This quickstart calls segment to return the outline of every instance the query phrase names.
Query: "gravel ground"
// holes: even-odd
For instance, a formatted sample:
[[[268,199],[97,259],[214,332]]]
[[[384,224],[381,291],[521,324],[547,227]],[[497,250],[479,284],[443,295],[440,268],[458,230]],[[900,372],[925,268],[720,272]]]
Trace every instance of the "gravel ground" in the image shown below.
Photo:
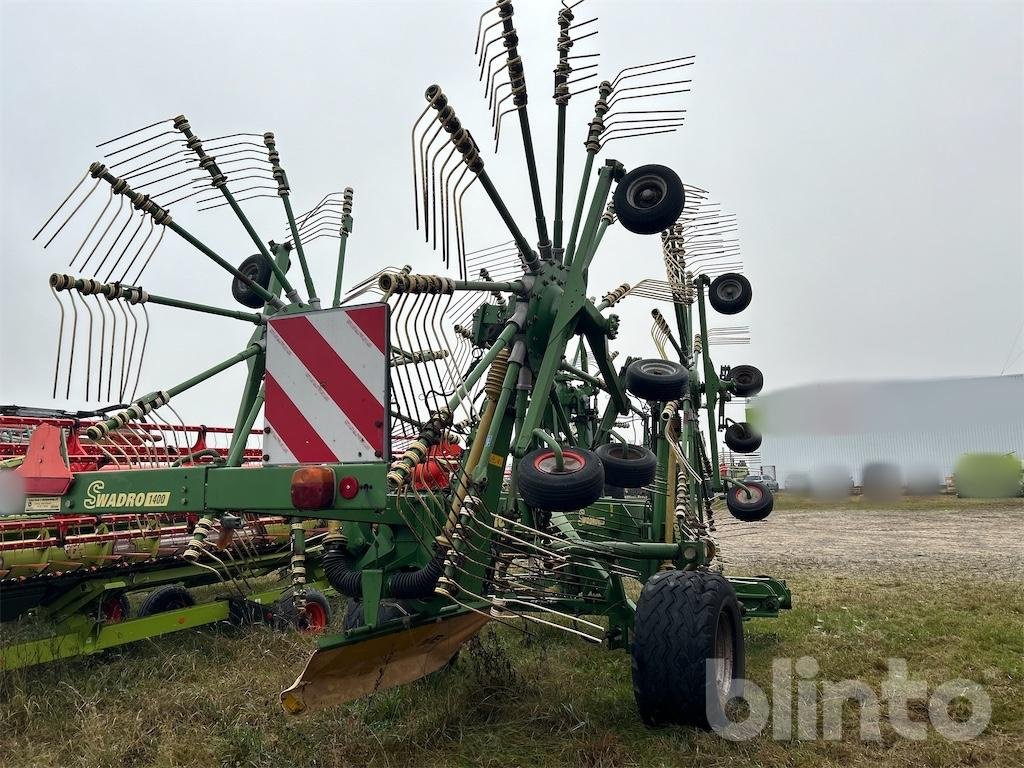
[[[727,514],[715,519],[721,520],[719,541],[729,568],[746,571],[764,566],[764,572],[782,576],[794,570],[833,568],[854,574],[863,571],[895,573],[950,572],[960,576],[976,576],[1003,581],[1024,581],[1024,501],[1019,507],[991,508],[856,510],[791,509],[775,511],[765,522],[757,524],[733,524]]]

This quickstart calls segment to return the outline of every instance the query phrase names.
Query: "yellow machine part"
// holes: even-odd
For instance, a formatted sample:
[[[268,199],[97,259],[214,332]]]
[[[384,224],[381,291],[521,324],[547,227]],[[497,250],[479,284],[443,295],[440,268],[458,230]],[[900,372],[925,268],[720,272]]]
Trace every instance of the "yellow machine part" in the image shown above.
[[[332,649],[316,651],[295,683],[281,693],[281,704],[289,714],[302,714],[351,701],[375,692],[410,683],[442,668],[450,661],[464,643],[473,638],[489,620],[489,616],[470,612],[415,627],[378,636]]]

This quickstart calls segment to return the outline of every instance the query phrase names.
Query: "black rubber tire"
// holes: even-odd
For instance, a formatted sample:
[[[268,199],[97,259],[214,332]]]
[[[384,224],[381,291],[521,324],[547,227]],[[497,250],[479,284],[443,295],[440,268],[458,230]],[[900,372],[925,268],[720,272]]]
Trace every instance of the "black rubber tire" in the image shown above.
[[[275,626],[280,629],[296,628],[304,631],[310,629],[308,622],[303,614],[296,609],[293,597],[293,587],[284,591],[278,599],[274,606],[273,612],[275,620]],[[315,603],[323,609],[326,621],[325,626],[329,626],[333,618],[333,610],[326,596],[317,589],[307,587],[305,593],[306,603]]]
[[[346,609],[343,625],[344,632],[365,625],[363,601],[349,600]],[[378,613],[378,625],[410,615],[403,605],[396,601],[386,601],[381,601]]]
[[[637,602],[634,635],[631,651],[634,696],[642,719],[649,727],[675,723],[709,728],[708,709],[718,718],[724,718],[723,696],[715,682],[707,680],[706,661],[716,657],[716,648],[729,649],[732,657],[731,675],[723,670],[723,685],[728,684],[733,693],[740,693],[739,683],[745,676],[745,655],[740,605],[732,585],[719,573],[673,570],[660,572],[647,581]],[[718,644],[719,632],[723,632],[722,645]]]
[[[685,393],[688,382],[688,370],[679,363],[661,359],[642,359],[633,362],[627,368],[625,378],[625,388],[633,395],[647,401],[666,402],[678,399]]]
[[[736,453],[748,454],[758,450],[762,442],[762,437],[748,422],[734,422],[728,426],[725,431],[724,440],[727,446]]]
[[[137,612],[140,618],[189,607],[195,605],[195,599],[185,587],[175,584],[160,586],[152,591],[145,599]]]
[[[269,286],[272,274],[272,269],[266,259],[259,253],[246,258],[237,269],[266,290]],[[233,277],[231,289],[234,299],[244,306],[255,309],[262,309],[265,303],[264,299],[248,285],[237,277]]]
[[[708,298],[711,305],[715,310],[722,314],[730,315],[739,313],[748,307],[752,298],[752,288],[746,277],[738,273],[726,273],[717,277],[711,282],[708,293]]]
[[[628,173],[619,180],[613,196],[614,209],[620,224],[629,231],[638,234],[654,234],[669,228],[677,222],[685,204],[685,189],[678,175],[668,167],[652,164],[638,167]]]
[[[517,473],[518,489],[521,498],[528,506],[538,509],[563,512],[584,509],[602,496],[605,483],[604,466],[596,454],[581,448],[563,448],[564,472],[554,471],[554,451],[544,448],[529,453],[520,460]]]
[[[737,396],[744,397],[748,397],[756,395],[762,390],[764,381],[762,372],[754,366],[748,365],[738,365],[731,368],[729,378],[734,383],[734,391]]]
[[[609,485],[624,488],[640,488],[648,485],[654,481],[657,467],[657,457],[653,452],[644,446],[624,444],[616,441],[599,446],[595,452],[604,466],[605,482]]]
[[[766,519],[773,510],[774,496],[770,489],[762,483],[756,481],[744,482],[750,492],[736,485],[730,485],[726,493],[726,504],[729,511],[732,516],[744,522],[755,522]]]

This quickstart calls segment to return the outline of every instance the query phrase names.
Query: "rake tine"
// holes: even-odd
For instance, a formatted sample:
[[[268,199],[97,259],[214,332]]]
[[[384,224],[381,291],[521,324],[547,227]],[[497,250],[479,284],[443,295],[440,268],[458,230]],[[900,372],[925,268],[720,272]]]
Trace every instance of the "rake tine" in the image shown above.
[[[60,315],[56,353],[52,398],[56,399],[60,367],[63,342],[65,312],[63,304],[51,282],[51,292],[60,309]]]
[[[102,270],[104,265],[109,258],[111,254],[130,224],[133,218],[131,210],[129,205],[128,215],[125,223],[120,230],[96,269],[96,273],[98,273]]]
[[[48,218],[35,234],[32,239],[34,241],[57,215],[83,183],[89,175],[88,169],[86,172],[67,196]]]
[[[78,315],[77,306],[74,299],[74,293],[69,291],[69,300],[73,311],[71,343],[69,351],[68,373],[65,394],[65,399],[70,399],[71,379],[72,379],[74,363],[74,355],[76,346]]]
[[[95,190],[99,183],[99,179],[97,179],[93,186],[89,190],[84,197],[72,211],[64,221],[51,236],[43,246],[44,249],[48,247],[57,236],[64,228],[71,219],[81,208]]]
[[[165,122],[170,122],[174,118],[166,118],[134,130],[127,133],[102,142],[96,145],[96,148],[100,148],[104,146],[152,128],[156,127]]]
[[[140,216],[138,224],[135,230],[116,260],[104,278],[104,282],[108,282],[116,269],[121,262],[142,229],[147,217],[145,214],[140,212]]]
[[[112,202],[114,194],[111,188],[107,202],[96,219],[70,261],[68,266],[73,266],[75,261],[108,209]]]
[[[96,400],[101,400],[101,390],[103,375],[103,369],[105,357],[106,321],[106,314],[103,308],[103,302],[101,302],[99,295],[93,294],[101,320],[101,331],[99,345],[98,349],[99,353],[96,394]],[[88,400],[88,390],[86,394]]]
[[[91,379],[92,346],[93,334],[93,315],[92,310],[85,296],[80,296],[82,303],[88,314],[88,328],[87,339],[86,362],[85,391],[85,397],[87,400],[90,387]]]
[[[485,16],[498,10],[498,6],[492,6],[483,12],[479,18],[477,35],[474,50],[474,54],[478,53],[481,40],[481,36],[483,31],[483,23]]]
[[[153,234],[155,227],[152,217],[147,217],[149,221],[149,229],[146,235],[135,254],[127,266],[122,275],[119,282],[124,282],[126,279],[129,272],[139,258]]]
[[[131,368],[134,357],[136,341],[138,329],[138,321],[135,313],[133,304],[122,301],[122,305],[127,303],[126,310],[131,319],[133,328],[131,345],[127,357],[125,377],[122,383],[121,392],[121,399],[125,401],[125,396],[131,376]]]

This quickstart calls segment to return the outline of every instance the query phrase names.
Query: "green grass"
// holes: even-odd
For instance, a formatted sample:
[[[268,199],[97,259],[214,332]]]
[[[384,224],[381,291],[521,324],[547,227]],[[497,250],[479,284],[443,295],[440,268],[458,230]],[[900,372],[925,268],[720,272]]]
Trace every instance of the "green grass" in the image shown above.
[[[973,510],[998,509],[1024,509],[1024,499],[1020,498],[990,499],[974,498],[960,498],[954,495],[914,496],[903,496],[892,499],[871,499],[861,495],[850,496],[838,500],[820,499],[783,492],[775,495],[774,508],[780,510],[810,510],[847,511],[864,509],[871,510],[946,510],[950,509]]]
[[[753,766],[865,766],[1024,765],[1024,600],[1020,583],[989,583],[962,578],[931,584],[893,576],[838,576],[831,572],[805,572],[790,581],[796,607],[778,620],[757,620],[747,623],[748,676],[767,689],[772,658],[811,655],[821,664],[820,680],[863,679],[878,691],[888,657],[906,658],[911,675],[935,684],[957,676],[981,682],[994,702],[993,721],[984,735],[969,743],[950,743],[932,732],[926,742],[903,741],[883,724],[883,743],[865,744],[856,739],[856,711],[846,711],[843,741],[773,741],[767,733],[752,742],[734,743],[688,728],[646,729],[637,718],[632,697],[628,658],[552,632],[529,637],[502,627],[490,627],[472,647],[464,650],[454,668],[415,684],[301,719],[288,718],[277,706],[277,693],[295,677],[311,645],[308,638],[261,629],[185,632],[102,655],[16,672],[0,678],[0,766],[325,766],[656,766],[660,765]]]

